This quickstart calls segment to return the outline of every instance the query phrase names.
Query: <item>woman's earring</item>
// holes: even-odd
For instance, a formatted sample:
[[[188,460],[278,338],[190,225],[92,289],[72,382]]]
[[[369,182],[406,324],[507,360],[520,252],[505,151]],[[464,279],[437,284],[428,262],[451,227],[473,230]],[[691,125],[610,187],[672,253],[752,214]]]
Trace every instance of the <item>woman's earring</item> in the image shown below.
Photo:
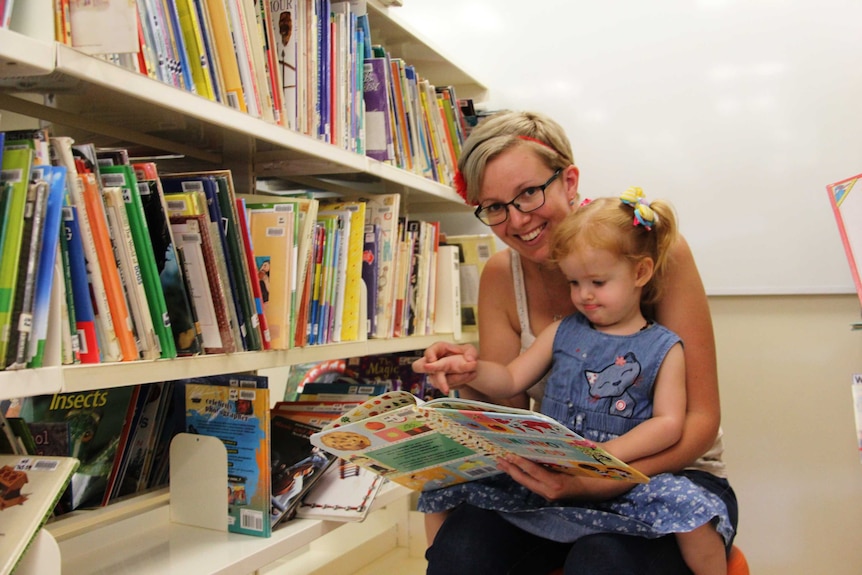
[[[573,198],[569,200],[569,205],[573,207],[575,204],[575,199]]]

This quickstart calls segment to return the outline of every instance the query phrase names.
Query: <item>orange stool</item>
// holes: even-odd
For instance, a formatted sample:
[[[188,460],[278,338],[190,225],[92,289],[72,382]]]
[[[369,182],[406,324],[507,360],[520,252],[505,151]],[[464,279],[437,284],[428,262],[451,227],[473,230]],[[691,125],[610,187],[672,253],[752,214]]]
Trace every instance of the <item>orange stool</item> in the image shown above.
[[[731,550],[728,560],[727,571],[728,575],[750,575],[749,567],[746,559],[742,551],[738,547],[734,545]],[[553,571],[548,575],[562,575],[563,572],[562,567]]]

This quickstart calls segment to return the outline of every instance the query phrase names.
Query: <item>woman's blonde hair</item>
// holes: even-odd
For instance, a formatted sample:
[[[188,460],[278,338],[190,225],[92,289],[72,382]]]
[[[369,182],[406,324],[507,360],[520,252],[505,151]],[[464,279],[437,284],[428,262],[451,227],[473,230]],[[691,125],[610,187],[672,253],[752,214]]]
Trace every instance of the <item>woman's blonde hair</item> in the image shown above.
[[[646,307],[654,305],[661,298],[669,250],[678,238],[678,225],[672,205],[666,201],[655,200],[646,204],[656,217],[646,225],[635,214],[636,206],[630,205],[615,197],[602,197],[585,204],[570,214],[555,228],[552,239],[550,256],[552,261],[558,262],[572,253],[585,248],[605,250],[636,263],[646,258],[651,258],[655,264],[652,277],[643,288],[641,304]]]
[[[561,126],[549,117],[539,113],[531,112],[505,111],[496,114],[483,121],[473,130],[463,144],[458,163],[458,168],[466,188],[466,201],[471,204],[477,203],[487,163],[506,150],[516,145],[530,146],[546,163],[550,169],[566,168],[574,163],[570,142]]]

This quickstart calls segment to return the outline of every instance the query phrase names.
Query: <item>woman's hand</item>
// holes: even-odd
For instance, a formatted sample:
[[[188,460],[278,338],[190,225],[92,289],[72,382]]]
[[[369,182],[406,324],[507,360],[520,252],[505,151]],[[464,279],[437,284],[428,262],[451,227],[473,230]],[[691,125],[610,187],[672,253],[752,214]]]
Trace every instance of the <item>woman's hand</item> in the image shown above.
[[[449,390],[465,386],[475,379],[478,357],[478,353],[475,347],[469,344],[453,344],[445,342],[436,342],[427,348],[421,358],[413,362],[412,366],[414,373],[427,373],[433,386],[446,394]]]
[[[553,471],[544,466],[515,455],[511,455],[506,458],[498,459],[498,465],[500,469],[507,473],[516,481],[542,497],[552,501],[568,499],[583,501],[601,501],[613,498],[624,493],[634,487],[631,483],[619,481],[572,476],[564,473]]]

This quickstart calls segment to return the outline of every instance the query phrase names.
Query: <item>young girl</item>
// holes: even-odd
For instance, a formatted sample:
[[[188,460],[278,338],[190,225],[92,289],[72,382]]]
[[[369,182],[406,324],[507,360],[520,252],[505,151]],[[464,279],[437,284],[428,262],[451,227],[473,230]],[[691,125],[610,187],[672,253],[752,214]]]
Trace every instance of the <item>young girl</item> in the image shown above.
[[[659,299],[668,249],[676,239],[677,225],[670,205],[659,201],[647,205],[639,188],[630,188],[620,199],[604,198],[588,203],[567,217],[554,232],[550,255],[569,281],[571,299],[578,313],[557,321],[541,332],[532,346],[506,366],[474,359],[475,354],[452,355],[433,362],[417,361],[416,370],[432,374],[431,381],[444,392],[461,385],[450,385],[445,376],[474,371],[471,387],[493,398],[509,398],[525,391],[552,367],[542,402],[542,411],[604,447],[623,461],[643,458],[673,446],[681,437],[686,407],[684,354],[679,336],[646,318],[642,311]],[[653,537],[676,533],[681,552],[690,569],[697,574],[726,574],[725,544],[733,535],[726,507],[716,496],[682,476],[664,473],[610,501],[592,504],[541,501],[524,494],[525,488],[504,477],[489,483],[476,482],[422,494],[420,509],[432,513],[449,510],[461,503],[498,511],[515,526],[560,541],[572,541],[587,534],[606,531]]]

